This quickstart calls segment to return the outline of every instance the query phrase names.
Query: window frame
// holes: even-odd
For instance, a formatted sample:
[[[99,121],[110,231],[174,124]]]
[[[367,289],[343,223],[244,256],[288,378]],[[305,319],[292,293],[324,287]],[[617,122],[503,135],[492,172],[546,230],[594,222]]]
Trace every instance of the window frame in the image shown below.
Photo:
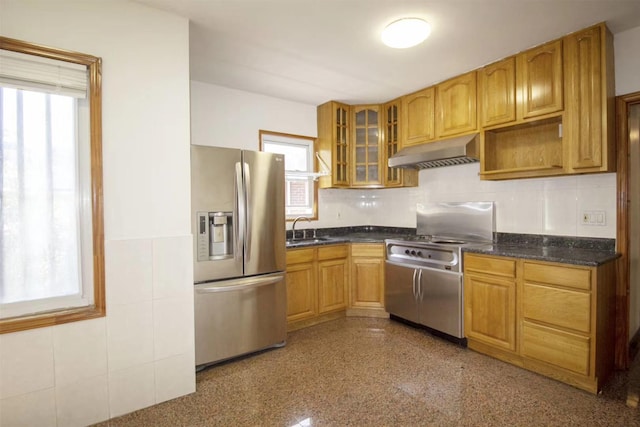
[[[259,147],[260,151],[264,151],[263,142],[263,136],[269,136],[310,141],[312,149],[311,158],[312,156],[312,168],[311,175],[317,170],[318,164],[316,153],[317,147],[317,138],[308,136],[263,130],[259,130]],[[286,215],[286,222],[293,222],[297,216],[304,216],[312,220],[318,220],[318,182],[315,177],[313,180],[313,187],[311,190],[313,193],[313,198],[312,215]],[[285,186],[287,181],[285,176]],[[286,211],[286,205],[285,207],[285,213]]]
[[[93,264],[93,304],[87,306],[74,308],[53,310],[45,312],[0,319],[0,334],[56,325],[71,322],[106,316],[105,285],[103,194],[102,141],[102,114],[101,110],[102,98],[101,88],[102,78],[102,62],[101,58],[86,54],[41,45],[10,38],[0,36],[0,49],[83,65],[87,67],[88,73],[89,122],[91,185],[92,250]]]

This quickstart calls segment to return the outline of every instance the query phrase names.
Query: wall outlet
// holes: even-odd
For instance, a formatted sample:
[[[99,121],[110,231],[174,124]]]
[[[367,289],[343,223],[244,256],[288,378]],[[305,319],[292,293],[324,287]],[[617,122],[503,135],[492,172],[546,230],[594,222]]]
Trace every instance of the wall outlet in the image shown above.
[[[581,221],[583,225],[598,226],[606,226],[606,211],[596,210],[598,211],[584,211],[582,214],[582,221]]]

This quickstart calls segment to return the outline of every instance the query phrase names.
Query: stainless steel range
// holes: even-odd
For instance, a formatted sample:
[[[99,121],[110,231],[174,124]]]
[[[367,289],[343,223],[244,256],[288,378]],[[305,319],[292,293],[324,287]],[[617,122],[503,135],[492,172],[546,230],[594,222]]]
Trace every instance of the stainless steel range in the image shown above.
[[[437,334],[457,342],[464,344],[463,298],[462,249],[467,246],[493,243],[495,230],[494,202],[456,202],[454,203],[439,203],[417,204],[417,235],[411,238],[386,240],[386,264],[385,307],[392,317],[401,319],[426,327]]]

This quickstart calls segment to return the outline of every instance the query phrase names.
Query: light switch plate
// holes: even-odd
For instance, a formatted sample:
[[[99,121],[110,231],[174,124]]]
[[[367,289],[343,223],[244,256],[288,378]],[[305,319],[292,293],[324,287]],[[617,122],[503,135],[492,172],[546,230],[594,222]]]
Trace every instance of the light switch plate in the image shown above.
[[[598,210],[589,211],[583,211],[582,216],[582,221],[581,221],[583,225],[596,226],[606,226],[606,211]]]

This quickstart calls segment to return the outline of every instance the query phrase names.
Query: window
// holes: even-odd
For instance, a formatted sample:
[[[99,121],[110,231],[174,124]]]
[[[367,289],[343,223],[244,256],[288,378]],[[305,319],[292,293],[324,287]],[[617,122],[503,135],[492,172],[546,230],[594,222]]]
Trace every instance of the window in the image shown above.
[[[7,38],[0,38],[0,333],[9,332],[104,316],[104,253],[102,203],[101,117],[100,58],[46,47]]]
[[[287,220],[292,220],[299,216],[305,216],[317,220],[317,184],[315,180],[315,139],[310,137],[263,131],[261,129],[260,134],[261,151],[276,153],[285,155],[285,182],[286,214]]]

